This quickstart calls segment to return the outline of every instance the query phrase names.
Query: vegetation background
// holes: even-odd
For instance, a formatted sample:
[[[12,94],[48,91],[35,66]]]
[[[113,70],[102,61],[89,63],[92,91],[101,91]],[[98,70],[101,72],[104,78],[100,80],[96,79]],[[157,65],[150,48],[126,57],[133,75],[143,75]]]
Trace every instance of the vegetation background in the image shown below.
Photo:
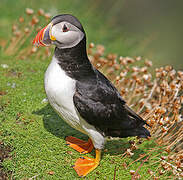
[[[80,0],[0,0],[0,113],[0,180],[8,178],[11,179],[79,179],[75,172],[71,167],[80,155],[76,152],[65,145],[65,136],[72,135],[84,139],[88,138],[74,130],[61,120],[46,101],[46,96],[44,90],[43,79],[44,73],[50,61],[50,57],[47,56],[50,52],[46,54],[44,48],[35,53],[29,54],[32,49],[31,43],[36,33],[35,29],[30,33],[30,37],[25,35],[26,40],[21,46],[21,42],[15,43],[11,48],[11,44],[4,50],[3,45],[10,41],[12,33],[12,24],[19,22],[18,18],[23,15],[25,17],[25,8],[30,8],[34,9],[36,14],[38,9],[42,8],[52,16],[64,13],[70,13],[76,16],[82,23],[87,34],[88,42],[93,42],[96,44],[103,44],[106,50],[104,56],[110,53],[115,53],[122,56],[143,56],[143,59],[151,59],[155,67],[159,67],[163,65],[173,65],[175,69],[179,70],[183,69],[182,62],[182,17],[183,13],[182,8],[182,1],[161,0],[157,1],[151,0],[140,0],[136,1],[128,0],[90,0],[86,1]],[[89,179],[126,179],[137,178],[146,179],[171,179],[175,176],[178,177],[182,174],[175,170],[175,166],[182,167],[180,163],[182,148],[182,126],[175,128],[177,131],[172,138],[171,133],[166,134],[169,124],[165,127],[158,124],[161,115],[166,112],[172,116],[172,125],[181,119],[179,115],[179,110],[181,103],[179,92],[181,88],[180,81],[182,77],[182,72],[175,76],[176,71],[168,66],[164,69],[161,68],[156,71],[157,79],[154,81],[151,75],[151,62],[147,61],[143,64],[139,57],[131,58],[121,58],[122,66],[115,62],[116,56],[111,54],[106,57],[109,66],[113,63],[111,78],[116,85],[120,78],[125,77],[122,86],[125,100],[132,103],[137,101],[137,106],[133,104],[137,110],[143,102],[141,97],[147,98],[148,104],[159,108],[157,115],[157,122],[152,118],[149,119],[151,123],[155,123],[152,133],[160,135],[159,139],[163,139],[167,134],[166,145],[160,141],[158,146],[153,139],[150,141],[143,141],[132,138],[117,139],[107,142],[102,158],[100,166],[87,177]],[[168,91],[172,95],[168,100],[172,106],[164,105],[170,109],[169,112],[159,107],[164,99],[158,99],[164,92],[164,85],[160,88],[162,81],[166,82],[165,85],[174,87]],[[100,63],[104,60],[103,55],[103,46],[99,46],[97,51],[92,49],[93,55]],[[176,121],[174,117],[171,113],[173,113],[174,96],[178,98],[175,113],[178,117]],[[28,25],[32,17],[25,18],[26,22],[22,23],[24,34],[24,23]],[[172,147],[180,141],[175,151],[171,153],[171,149],[166,147]],[[40,25],[43,27],[47,24],[45,19],[40,21]],[[137,85],[130,87],[130,80]],[[148,93],[153,96],[152,101],[148,97]],[[157,130],[157,126],[165,129],[163,133],[161,129]],[[173,163],[168,165],[163,161],[167,158],[168,163]],[[25,36],[20,36],[20,40],[23,42]],[[21,51],[27,58],[21,58]],[[143,90],[147,84],[149,85],[145,92]],[[136,77],[135,71],[141,72]],[[136,91],[140,92],[140,96],[136,95]],[[156,84],[157,81],[157,90],[153,88]],[[144,79],[142,84],[138,79]],[[10,50],[8,55],[6,50]],[[94,155],[92,152],[89,156]],[[155,104],[157,100],[159,104]]]
[[[29,1],[27,0],[0,0],[0,6],[1,10],[0,15],[1,26],[0,31],[0,37],[6,39],[11,33],[10,24],[20,16],[26,7],[37,9],[42,8],[51,14],[52,16],[63,13],[71,13],[79,18],[85,28],[87,34],[88,42],[93,42],[97,44],[104,44],[106,48],[107,52],[117,53],[123,56],[139,56],[139,55],[152,60],[156,67],[167,64],[172,65],[177,69],[183,69],[182,54],[183,46],[182,42],[183,26],[182,20],[183,18],[183,2],[180,0],[162,0],[158,1],[150,0],[134,0],[136,1],[128,0],[117,0],[113,1],[109,0],[89,0],[85,1],[81,0],[38,0],[40,1],[34,0]]]

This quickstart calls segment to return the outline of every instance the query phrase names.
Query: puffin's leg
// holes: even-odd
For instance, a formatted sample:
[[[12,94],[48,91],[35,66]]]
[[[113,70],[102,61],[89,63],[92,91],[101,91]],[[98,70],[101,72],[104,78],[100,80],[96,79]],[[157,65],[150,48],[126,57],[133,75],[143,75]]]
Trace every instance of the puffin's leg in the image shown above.
[[[80,177],[84,177],[85,176],[96,168],[99,164],[101,156],[101,150],[97,149],[96,150],[96,157],[95,159],[87,157],[82,157],[78,159],[77,160],[74,166],[73,167],[77,173]]]
[[[67,145],[68,145],[77,151],[84,154],[86,153],[90,153],[93,149],[93,144],[90,138],[89,137],[88,142],[84,141],[74,137],[70,136],[68,136],[67,138],[66,136]]]

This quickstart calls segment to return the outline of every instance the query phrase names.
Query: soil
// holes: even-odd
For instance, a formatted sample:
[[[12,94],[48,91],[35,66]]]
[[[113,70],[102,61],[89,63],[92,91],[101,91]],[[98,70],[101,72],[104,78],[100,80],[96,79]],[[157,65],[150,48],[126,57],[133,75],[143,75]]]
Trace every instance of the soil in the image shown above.
[[[10,157],[11,148],[7,146],[5,146],[1,141],[0,143],[0,180],[8,180],[8,179],[10,172],[6,172],[3,167],[2,164],[2,163],[4,160],[5,159]]]

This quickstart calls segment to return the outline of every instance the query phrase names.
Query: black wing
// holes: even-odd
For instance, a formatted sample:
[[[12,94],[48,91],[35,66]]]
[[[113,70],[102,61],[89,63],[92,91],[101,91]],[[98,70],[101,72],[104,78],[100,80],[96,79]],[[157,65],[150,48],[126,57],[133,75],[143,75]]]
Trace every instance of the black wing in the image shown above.
[[[145,135],[144,134],[144,129],[143,125],[146,124],[145,121],[126,105],[126,102],[122,98],[117,90],[105,76],[97,70],[95,70],[96,76],[95,78],[91,78],[83,81],[77,81],[76,86],[76,92],[73,98],[75,106],[82,118],[83,118],[90,124],[94,126],[108,136],[114,136],[123,137],[132,136],[147,136],[147,131]],[[138,131],[140,126],[140,132],[135,132]],[[133,128],[133,134],[131,131]]]

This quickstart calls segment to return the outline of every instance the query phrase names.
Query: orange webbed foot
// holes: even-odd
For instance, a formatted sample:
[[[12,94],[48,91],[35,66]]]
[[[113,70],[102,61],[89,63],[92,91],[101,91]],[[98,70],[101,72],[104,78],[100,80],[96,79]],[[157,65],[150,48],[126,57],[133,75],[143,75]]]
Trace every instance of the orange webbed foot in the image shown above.
[[[81,177],[84,177],[85,176],[96,168],[99,164],[101,153],[101,151],[100,150],[96,150],[96,157],[95,159],[87,157],[82,157],[78,159],[77,160],[74,166],[73,167],[78,175]]]
[[[83,154],[88,153],[90,153],[93,149],[93,144],[90,138],[88,141],[89,142],[84,141],[74,137],[70,136],[68,136],[67,138],[66,136],[67,145],[68,145],[77,151]]]

